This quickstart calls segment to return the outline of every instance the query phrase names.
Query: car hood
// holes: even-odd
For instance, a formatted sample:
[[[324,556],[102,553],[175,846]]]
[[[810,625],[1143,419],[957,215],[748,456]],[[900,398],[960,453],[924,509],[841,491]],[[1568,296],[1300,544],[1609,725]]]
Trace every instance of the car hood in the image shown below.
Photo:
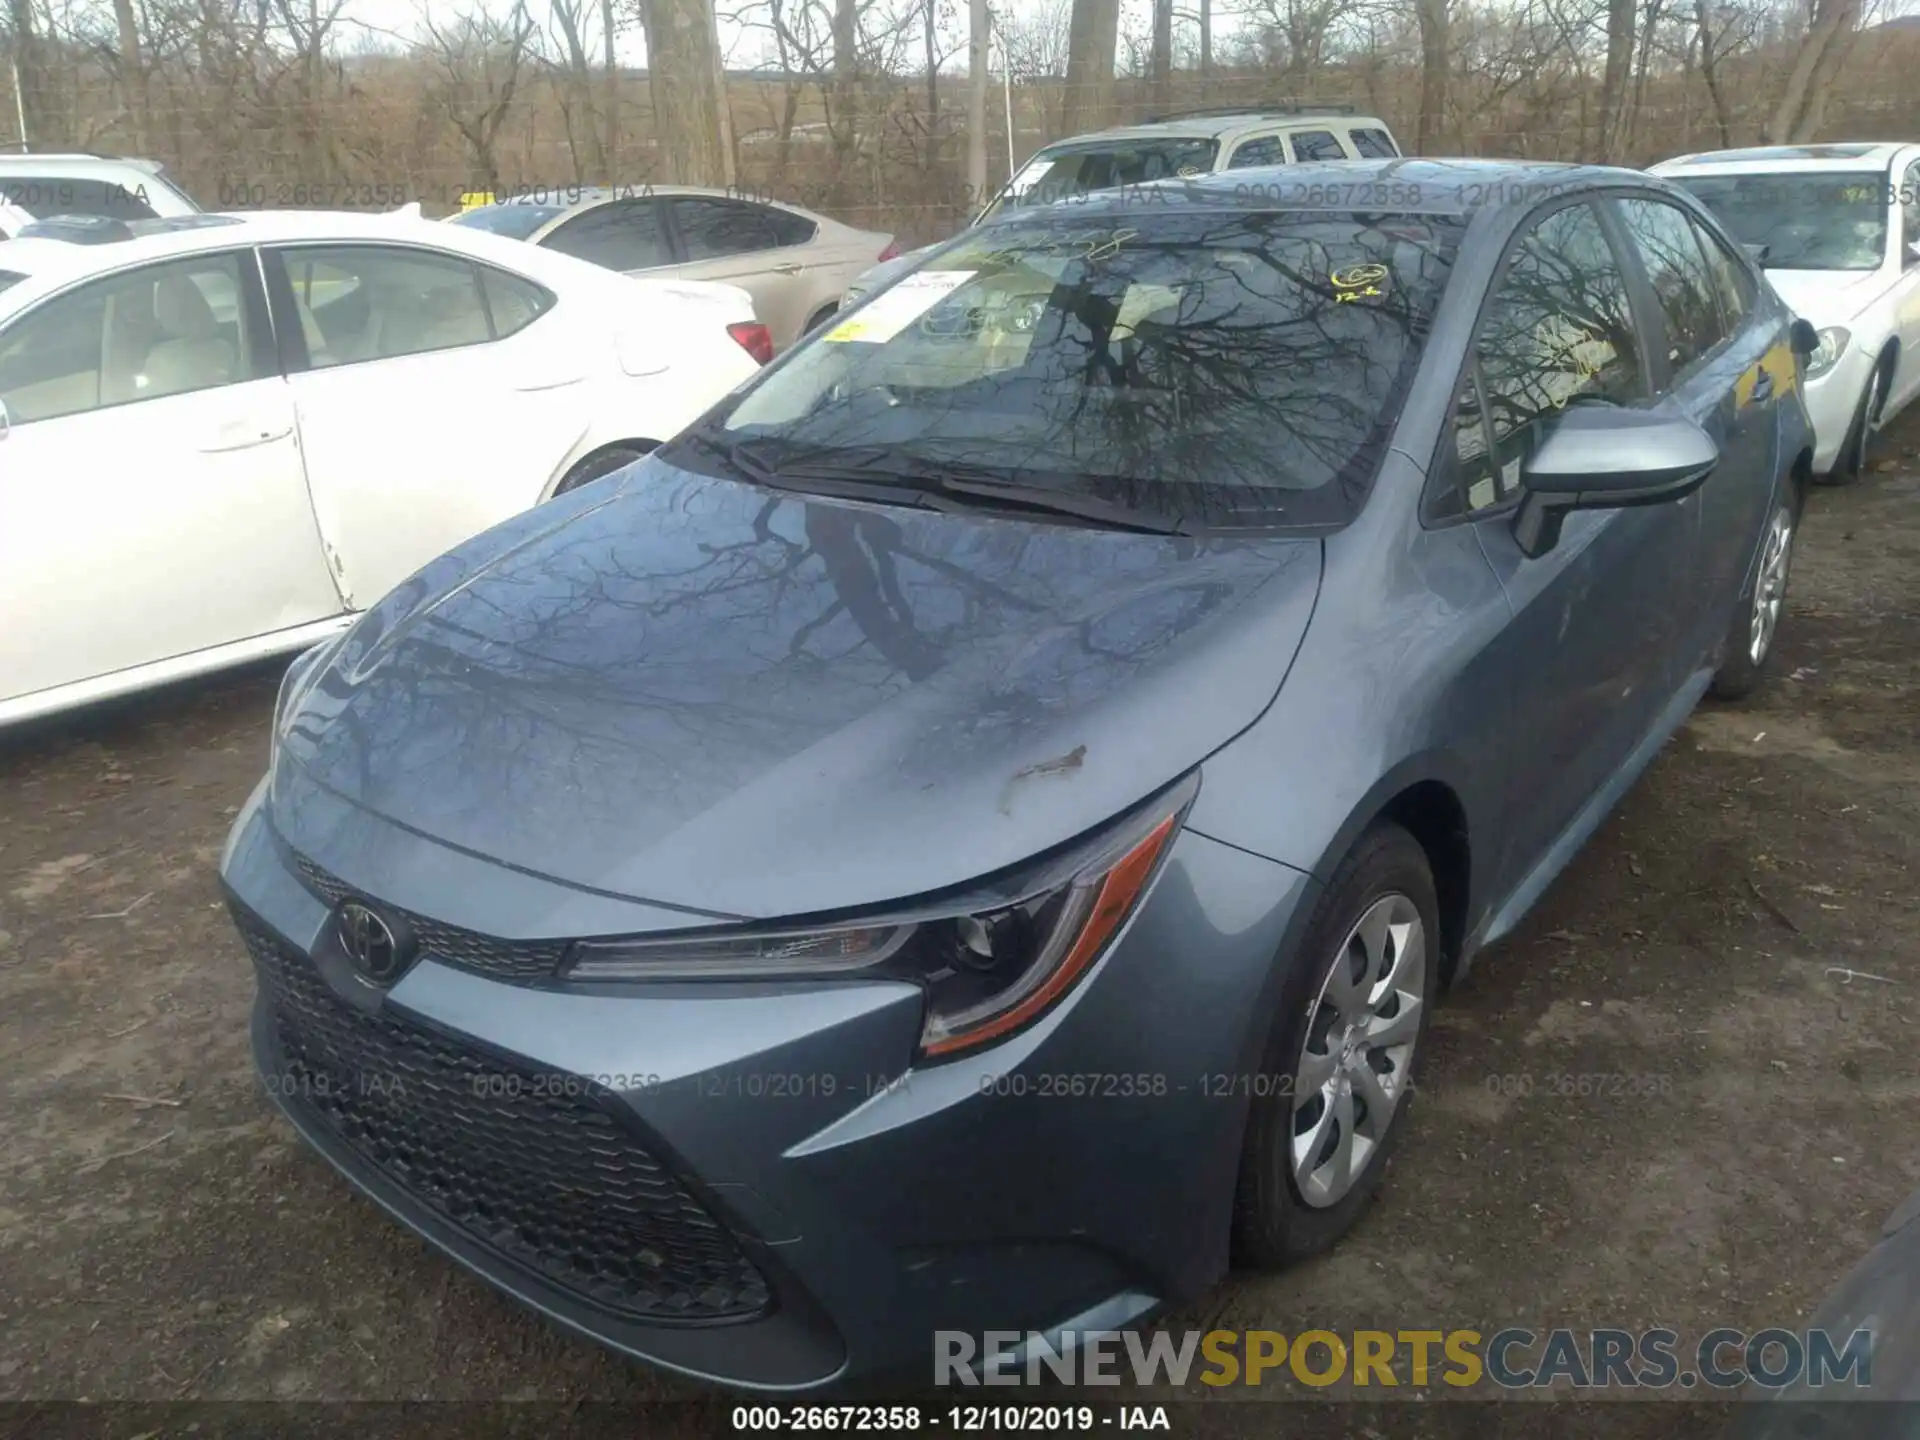
[[[1306,628],[1319,587],[1322,545],[1313,538],[1194,539],[836,502],[696,475],[653,457],[608,487],[590,487],[524,514],[437,561],[370,611],[297,687],[278,731],[271,814],[290,844],[326,862],[327,834],[301,835],[302,789],[314,786],[426,838],[575,887],[723,916],[765,917],[826,912],[924,894],[985,876],[1086,832],[1183,774],[1253,721],[1274,697]]]
[[[1881,272],[1778,270],[1768,269],[1767,280],[1795,314],[1818,327],[1846,324],[1889,287]]]

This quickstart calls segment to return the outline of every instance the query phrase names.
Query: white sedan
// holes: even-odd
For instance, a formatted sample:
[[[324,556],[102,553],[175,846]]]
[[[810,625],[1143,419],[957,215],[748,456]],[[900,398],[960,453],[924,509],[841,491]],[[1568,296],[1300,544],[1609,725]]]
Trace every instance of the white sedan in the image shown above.
[[[1789,305],[1820,332],[1820,348],[1808,363],[1805,400],[1816,430],[1815,473],[1844,482],[1863,469],[1870,437],[1920,393],[1920,144],[1862,142],[1765,147],[1688,155],[1654,166],[1653,172],[1678,182],[1709,207],[1736,238],[1758,253],[1771,283]]]
[[[634,280],[555,252],[406,216],[269,212],[141,222],[84,243],[29,237],[0,243],[0,690],[0,725],[315,643],[443,551],[529,506],[633,462],[755,373],[769,346],[746,292],[725,284]]]

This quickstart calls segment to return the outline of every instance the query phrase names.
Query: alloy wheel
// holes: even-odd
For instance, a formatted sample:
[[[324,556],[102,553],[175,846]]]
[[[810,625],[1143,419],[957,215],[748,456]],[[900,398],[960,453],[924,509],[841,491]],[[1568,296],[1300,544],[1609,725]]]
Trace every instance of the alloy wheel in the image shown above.
[[[1294,1079],[1291,1163],[1298,1192],[1309,1207],[1324,1208],[1339,1202],[1365,1173],[1410,1085],[1411,1067],[1425,1006],[1427,936],[1417,907],[1409,897],[1393,892],[1372,902],[1343,942],[1309,1014],[1306,1037]]]
[[[1794,520],[1790,507],[1783,505],[1775,511],[1767,533],[1754,589],[1748,656],[1754,665],[1759,666],[1769,653],[1777,628],[1787,586],[1794,533]]]

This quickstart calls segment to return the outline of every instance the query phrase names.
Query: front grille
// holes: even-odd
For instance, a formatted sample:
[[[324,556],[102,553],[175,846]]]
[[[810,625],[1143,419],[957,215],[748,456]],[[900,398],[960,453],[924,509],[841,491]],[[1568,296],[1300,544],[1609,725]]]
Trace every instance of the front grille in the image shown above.
[[[582,1300],[626,1318],[657,1323],[742,1320],[767,1311],[772,1298],[765,1278],[721,1223],[610,1114],[595,1105],[592,1087],[575,1077],[510,1067],[447,1036],[392,1016],[366,1014],[338,1000],[307,958],[237,904],[234,917],[256,961],[271,1008],[278,1063],[272,1081],[283,1100],[317,1122],[373,1169],[502,1258]]]
[[[565,941],[507,941],[450,925],[382,903],[382,908],[403,919],[418,939],[422,952],[459,968],[498,980],[523,983],[553,978],[566,948]],[[330,905],[357,891],[304,857],[296,857],[297,870],[307,887]]]

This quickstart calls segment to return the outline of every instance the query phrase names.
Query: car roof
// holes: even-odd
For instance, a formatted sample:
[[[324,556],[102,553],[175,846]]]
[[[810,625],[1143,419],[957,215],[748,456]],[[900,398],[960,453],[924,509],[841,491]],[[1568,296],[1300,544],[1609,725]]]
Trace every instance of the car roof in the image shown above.
[[[527,187],[523,191],[473,208],[479,210],[525,205],[554,208],[556,214],[616,200],[679,196],[694,196],[766,205],[804,216],[809,219],[838,225],[843,223],[790,202],[738,189],[727,189],[644,182],[632,185]]]
[[[119,173],[132,169],[151,176],[160,176],[165,170],[161,162],[137,157],[118,157],[81,153],[27,152],[0,155],[0,172],[33,170],[82,175],[110,172]]]
[[[1691,174],[1728,173],[1756,173],[1786,170],[1829,171],[1854,171],[1888,168],[1903,151],[1914,148],[1910,142],[1887,142],[1873,141],[1749,147],[1695,153],[1676,157],[1652,166],[1653,173],[1678,177]]]
[[[1245,111],[1166,116],[1131,125],[1119,126],[1066,139],[1042,147],[1045,152],[1130,140],[1205,138],[1224,139],[1249,131],[1321,128],[1329,124],[1387,130],[1385,123],[1378,118],[1338,108],[1264,111],[1252,106]]]
[[[1314,162],[1247,168],[1095,191],[1037,209],[1018,210],[987,223],[996,225],[1060,214],[1115,214],[1187,206],[1210,209],[1361,211],[1373,213],[1471,215],[1484,211],[1527,208],[1557,193],[1625,185],[1664,190],[1670,184],[1641,171],[1607,166],[1525,161],[1401,158]]]
[[[200,217],[190,225],[138,222],[132,238],[88,245],[32,236],[0,242],[0,268],[29,277],[0,294],[0,309],[12,310],[73,281],[135,264],[239,246],[303,242],[415,243],[467,255],[543,279],[546,272],[563,269],[575,277],[603,272],[584,262],[479,231],[444,225],[405,211],[379,213],[296,210],[267,210]]]

